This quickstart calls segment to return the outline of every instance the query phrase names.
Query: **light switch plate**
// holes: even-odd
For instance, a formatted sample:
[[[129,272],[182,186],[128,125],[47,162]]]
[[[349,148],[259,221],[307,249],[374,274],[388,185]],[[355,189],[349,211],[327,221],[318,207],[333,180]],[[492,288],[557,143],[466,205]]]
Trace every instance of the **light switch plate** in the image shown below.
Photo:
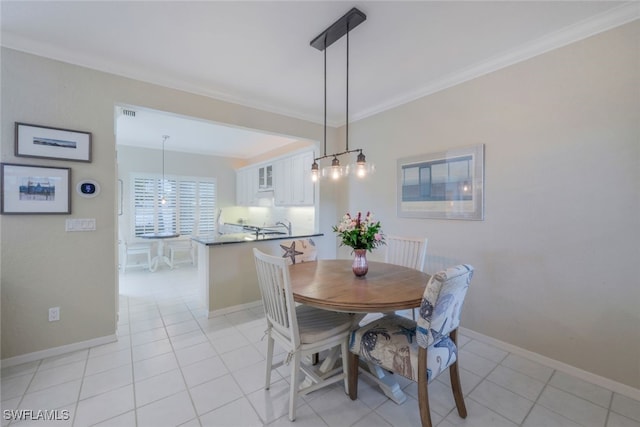
[[[69,232],[78,231],[96,231],[96,218],[90,218],[80,219],[76,218],[74,219],[66,219],[65,226],[65,231]]]

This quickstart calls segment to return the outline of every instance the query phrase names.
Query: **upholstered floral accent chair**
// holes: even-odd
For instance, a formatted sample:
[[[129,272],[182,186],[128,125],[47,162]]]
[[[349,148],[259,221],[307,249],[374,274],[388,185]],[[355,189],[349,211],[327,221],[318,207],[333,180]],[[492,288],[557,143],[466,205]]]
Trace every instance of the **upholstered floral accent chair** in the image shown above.
[[[390,314],[357,329],[350,335],[349,380],[349,391],[351,399],[357,399],[357,380],[359,359],[378,365],[385,369],[401,375],[418,383],[420,416],[423,427],[432,427],[428,396],[428,384],[448,368],[454,397],[459,415],[465,419],[467,414],[459,377],[457,351],[457,331],[460,321],[460,314],[470,281],[474,271],[471,265],[460,265],[440,272],[431,277],[424,292],[417,322],[401,316]]]
[[[303,262],[316,261],[317,259],[317,252],[315,242],[311,238],[307,239],[299,239],[290,241],[286,241],[280,244],[282,251],[282,257],[285,258],[289,265]]]

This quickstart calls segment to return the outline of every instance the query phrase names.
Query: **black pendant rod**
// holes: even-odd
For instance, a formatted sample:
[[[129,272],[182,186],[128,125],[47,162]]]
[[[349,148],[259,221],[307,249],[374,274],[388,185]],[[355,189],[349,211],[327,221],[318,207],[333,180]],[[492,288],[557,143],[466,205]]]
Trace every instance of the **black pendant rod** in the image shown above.
[[[164,193],[164,189],[165,171],[165,144],[167,137],[168,136],[163,136],[162,151],[162,171],[163,187],[163,191]]]
[[[346,132],[345,151],[348,152],[349,150],[348,141],[349,143],[349,119],[348,121],[349,113],[349,29],[349,23],[347,23],[346,44],[346,120]]]
[[[325,48],[324,53],[324,156],[326,156],[327,144],[327,52]]]

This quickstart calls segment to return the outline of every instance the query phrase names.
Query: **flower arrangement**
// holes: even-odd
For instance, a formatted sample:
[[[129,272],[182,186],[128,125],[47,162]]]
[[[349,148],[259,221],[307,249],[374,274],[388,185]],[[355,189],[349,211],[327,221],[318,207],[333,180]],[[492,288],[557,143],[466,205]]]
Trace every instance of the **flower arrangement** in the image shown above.
[[[343,216],[341,221],[337,226],[333,226],[333,231],[337,233],[341,240],[341,246],[348,246],[354,249],[364,249],[370,251],[376,247],[385,244],[380,222],[373,219],[373,215],[369,212],[363,217],[361,212],[358,212],[354,218],[348,212]]]

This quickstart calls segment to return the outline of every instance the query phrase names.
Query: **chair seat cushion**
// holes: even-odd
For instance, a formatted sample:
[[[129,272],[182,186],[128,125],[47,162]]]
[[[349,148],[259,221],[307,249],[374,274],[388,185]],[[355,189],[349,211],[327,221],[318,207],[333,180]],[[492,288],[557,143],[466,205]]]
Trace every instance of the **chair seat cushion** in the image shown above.
[[[314,343],[334,336],[342,332],[349,332],[352,328],[353,316],[347,313],[341,313],[320,309],[305,305],[296,306],[296,312],[298,323],[300,338],[302,344]]]
[[[419,348],[416,338],[416,322],[404,317],[392,314],[371,322],[359,328],[352,332],[349,343],[350,351],[358,355],[362,360],[373,363],[417,382],[418,378],[418,354]],[[457,348],[453,342],[447,335],[427,348],[427,378],[430,382],[457,360]]]

